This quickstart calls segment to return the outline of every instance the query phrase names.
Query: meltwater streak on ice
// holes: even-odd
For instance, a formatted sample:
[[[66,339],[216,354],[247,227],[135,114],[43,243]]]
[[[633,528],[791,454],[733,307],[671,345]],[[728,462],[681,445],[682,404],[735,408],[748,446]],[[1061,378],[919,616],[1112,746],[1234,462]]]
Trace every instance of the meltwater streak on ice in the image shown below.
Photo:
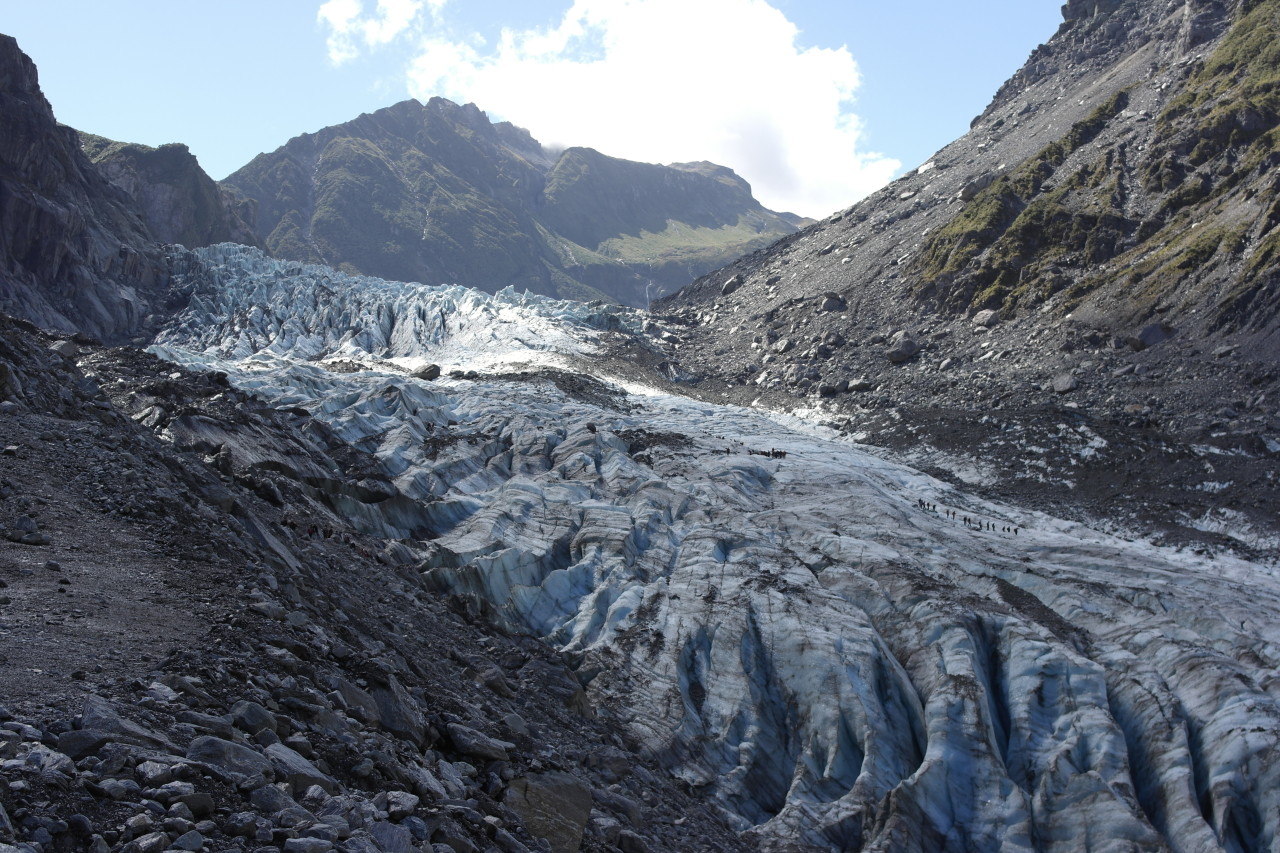
[[[522,339],[584,353],[603,322],[582,320],[582,307],[506,295],[492,303],[466,292],[359,280],[359,294],[339,294],[309,271],[236,252],[222,282],[164,337],[170,358],[227,370],[234,382],[282,404],[303,406],[385,462],[402,491],[420,501],[434,540],[419,543],[427,583],[443,591],[483,597],[500,617],[578,657],[599,713],[613,715],[691,784],[709,786],[768,850],[799,842],[842,850],[1240,850],[1273,848],[1280,817],[1280,715],[1276,669],[1280,659],[1280,586],[1265,567],[1229,559],[1211,561],[1106,536],[1072,524],[975,499],[910,469],[883,461],[802,420],[656,394],[633,394],[615,409],[583,402],[539,381],[422,382],[393,372],[331,373],[308,360],[471,359],[491,340],[514,362]],[[978,531],[962,523],[965,516],[996,524],[996,531]],[[421,307],[448,303],[439,327]],[[751,450],[785,450],[785,459],[751,454]]]

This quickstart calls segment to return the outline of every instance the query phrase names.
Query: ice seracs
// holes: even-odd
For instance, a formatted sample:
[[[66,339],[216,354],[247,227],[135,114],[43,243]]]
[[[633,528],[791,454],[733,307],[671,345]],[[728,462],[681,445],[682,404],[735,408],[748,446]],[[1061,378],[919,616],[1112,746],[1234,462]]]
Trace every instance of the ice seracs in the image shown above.
[[[284,405],[305,407],[355,445],[377,454],[418,509],[412,525],[391,524],[420,558],[424,585],[478,602],[494,618],[547,640],[571,658],[599,713],[614,716],[689,785],[708,786],[766,850],[849,849],[895,851],[1237,851],[1275,849],[1280,829],[1280,676],[1280,588],[1271,566],[1224,557],[1209,559],[1122,539],[1015,507],[994,505],[879,457],[809,421],[632,389],[603,398],[527,373],[513,379],[510,364],[584,364],[601,331],[638,329],[639,315],[529,297],[384,282],[268,260],[250,250],[215,247],[191,259],[192,306],[158,340],[168,358],[225,369],[234,383]],[[429,362],[477,372],[474,379],[417,380],[394,368]],[[368,366],[352,373],[322,368],[336,358]]]

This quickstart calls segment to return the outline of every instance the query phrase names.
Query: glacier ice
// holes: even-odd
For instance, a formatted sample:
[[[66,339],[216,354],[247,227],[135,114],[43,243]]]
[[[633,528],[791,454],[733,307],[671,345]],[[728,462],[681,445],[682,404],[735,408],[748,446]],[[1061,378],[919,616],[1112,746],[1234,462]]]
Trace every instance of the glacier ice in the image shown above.
[[[232,382],[282,406],[303,406],[349,442],[377,454],[428,530],[411,541],[429,588],[482,602],[495,619],[543,638],[572,658],[599,714],[611,716],[689,785],[708,788],[764,850],[1239,851],[1277,849],[1280,826],[1280,584],[1271,565],[1171,551],[1014,507],[992,504],[876,455],[811,421],[627,388],[615,404],[566,391],[522,367],[587,369],[603,334],[639,332],[643,314],[530,296],[386,282],[270,259],[243,247],[220,246],[191,253],[183,279],[193,291],[189,309],[157,339],[156,351],[177,362],[226,371]],[[428,383],[407,374],[426,362],[445,366],[446,377]],[[407,523],[351,519],[405,537]],[[995,523],[991,532],[963,524],[965,516]],[[363,369],[331,369],[341,359]]]

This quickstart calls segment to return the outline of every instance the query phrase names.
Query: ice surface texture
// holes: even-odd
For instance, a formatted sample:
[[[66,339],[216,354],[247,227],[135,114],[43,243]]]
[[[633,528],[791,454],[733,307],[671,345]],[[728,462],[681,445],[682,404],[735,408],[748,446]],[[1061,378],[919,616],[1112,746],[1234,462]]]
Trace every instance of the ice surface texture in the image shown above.
[[[172,359],[227,370],[233,382],[284,405],[301,405],[386,463],[436,538],[416,543],[431,588],[481,599],[510,626],[534,633],[575,657],[598,713],[610,715],[693,786],[708,786],[766,849],[826,848],[895,851],[1244,851],[1277,849],[1280,824],[1279,585],[1271,567],[1221,557],[1210,559],[1109,536],[1040,514],[983,502],[801,420],[636,390],[612,409],[576,398],[548,382],[494,377],[425,382],[389,368],[432,362],[467,371],[588,354],[602,329],[638,329],[638,315],[530,297],[388,283],[265,259],[250,250],[215,247],[191,259],[192,307],[161,339],[160,351]],[[344,358],[371,368],[337,373],[317,365]]]

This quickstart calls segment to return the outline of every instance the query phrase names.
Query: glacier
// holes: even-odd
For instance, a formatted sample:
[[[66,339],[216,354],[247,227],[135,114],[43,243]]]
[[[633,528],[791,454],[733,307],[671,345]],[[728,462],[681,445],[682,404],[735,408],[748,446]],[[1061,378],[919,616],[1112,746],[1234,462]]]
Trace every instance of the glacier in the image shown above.
[[[692,400],[610,375],[602,350],[610,336],[644,337],[653,330],[644,312],[503,292],[491,296],[458,287],[388,282],[270,258],[253,249],[224,244],[184,254],[175,265],[190,304],[156,339],[152,350],[179,365],[225,372],[234,385],[282,407],[302,407],[352,445],[376,454],[401,499],[363,503],[335,521],[383,536],[418,566],[423,587],[457,597],[505,628],[538,636],[571,661],[595,706],[690,786],[711,790],[738,827],[766,850],[970,851],[1243,851],[1280,849],[1280,584],[1274,563],[1183,552],[977,497],[882,457],[813,419]],[[443,368],[430,382],[412,375],[428,363]]]

